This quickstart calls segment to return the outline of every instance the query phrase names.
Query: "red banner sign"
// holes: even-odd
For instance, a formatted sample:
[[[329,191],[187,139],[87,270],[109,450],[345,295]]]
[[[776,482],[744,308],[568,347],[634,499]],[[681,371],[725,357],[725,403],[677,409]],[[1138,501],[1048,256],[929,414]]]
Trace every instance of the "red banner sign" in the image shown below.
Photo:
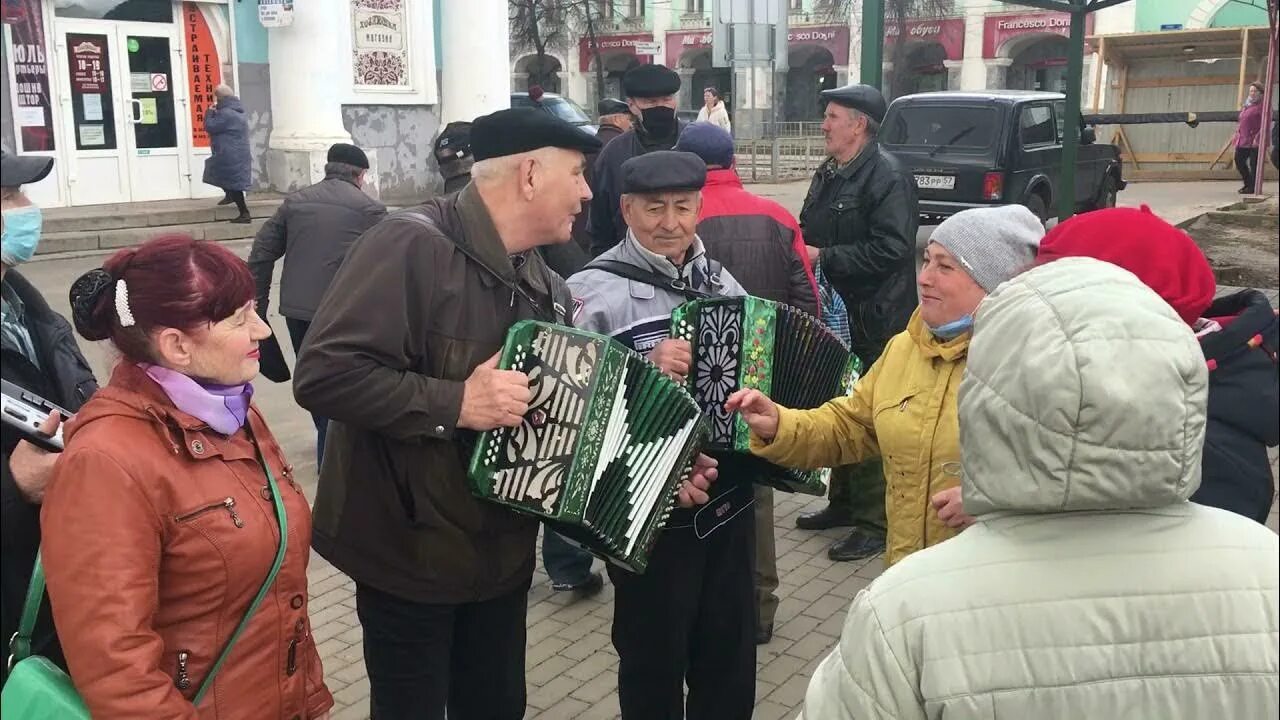
[[[16,104],[13,110],[14,121],[23,153],[55,150],[55,141],[52,122],[49,75],[41,0],[3,0],[3,22],[10,26],[10,44],[5,53],[13,68],[13,88]],[[6,83],[5,92],[9,90]]]
[[[1071,20],[1069,13],[1049,12],[1036,13],[997,15],[989,15],[984,18],[983,57],[988,58],[1002,57],[1000,51],[1010,40],[1019,36],[1031,34],[1069,36]],[[1093,34],[1094,15],[1090,13],[1086,17],[1085,35]]]
[[[802,26],[790,28],[788,34],[788,46],[815,45],[825,48],[832,56],[834,65],[847,65],[849,61],[849,27],[844,25],[832,26]],[[709,49],[712,43],[711,33],[706,29],[702,30],[666,33],[665,60],[667,65],[674,68],[687,52]],[[961,23],[961,42],[963,38],[963,23]]]
[[[183,2],[183,18],[188,74],[192,135],[193,147],[210,147],[210,140],[204,129],[204,117],[207,109],[215,103],[214,90],[221,82],[221,66],[217,48],[205,16],[196,2]]]
[[[73,92],[95,94],[106,93],[108,51],[100,36],[76,35],[67,35],[67,42],[71,84]]]
[[[965,21],[962,17],[941,19],[908,21],[904,26],[908,44],[924,44],[935,43],[943,47],[946,60],[959,61],[963,60],[965,29]],[[899,26],[890,22],[885,29],[885,42],[886,48],[897,42],[900,31]],[[886,56],[890,55],[887,48]]]
[[[652,56],[639,56],[636,51],[637,44],[655,42],[652,34],[646,33],[644,34],[616,35],[605,35],[596,37],[596,45],[601,56],[617,54],[625,54],[640,57],[647,59]],[[589,70],[595,53],[587,37],[583,37],[579,42],[580,60],[580,71],[585,72]]]

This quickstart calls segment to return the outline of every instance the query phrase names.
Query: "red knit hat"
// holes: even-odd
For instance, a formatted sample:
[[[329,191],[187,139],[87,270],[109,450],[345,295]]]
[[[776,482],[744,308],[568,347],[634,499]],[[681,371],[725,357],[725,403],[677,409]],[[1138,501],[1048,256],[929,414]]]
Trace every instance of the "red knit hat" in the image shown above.
[[[1209,307],[1214,297],[1216,284],[1212,268],[1202,252],[1189,235],[1153,214],[1147,205],[1138,208],[1111,208],[1077,215],[1059,224],[1047,233],[1040,244],[1036,264],[1040,265],[1065,257],[1088,257],[1109,262],[1131,272],[1159,295],[1190,325]]]

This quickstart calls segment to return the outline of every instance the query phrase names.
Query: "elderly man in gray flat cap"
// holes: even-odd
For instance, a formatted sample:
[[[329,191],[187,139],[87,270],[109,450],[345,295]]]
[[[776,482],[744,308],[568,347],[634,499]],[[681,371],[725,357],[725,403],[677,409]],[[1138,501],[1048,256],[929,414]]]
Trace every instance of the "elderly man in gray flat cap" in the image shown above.
[[[619,698],[623,719],[676,718],[750,718],[754,704],[756,612],[752,555],[754,533],[752,476],[742,457],[722,456],[710,502],[699,509],[676,509],[657,540],[644,576],[610,566],[608,571],[617,593],[612,636],[619,658]],[[654,151],[627,160],[620,166],[621,213],[627,228],[623,240],[568,280],[574,299],[574,326],[609,336],[648,356],[669,374],[682,380],[689,371],[693,356],[688,341],[668,338],[673,309],[694,297],[745,295],[745,291],[719,263],[709,259],[696,232],[707,165],[693,153]]]

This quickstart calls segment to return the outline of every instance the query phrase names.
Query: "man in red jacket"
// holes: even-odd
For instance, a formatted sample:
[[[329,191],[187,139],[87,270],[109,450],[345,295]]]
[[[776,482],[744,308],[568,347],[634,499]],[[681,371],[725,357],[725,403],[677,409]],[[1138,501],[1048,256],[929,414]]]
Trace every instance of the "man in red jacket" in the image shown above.
[[[707,165],[707,180],[702,192],[702,203],[697,230],[709,257],[721,262],[751,295],[792,305],[818,317],[820,312],[817,286],[798,222],[788,211],[775,201],[755,195],[745,190],[733,166],[734,144],[728,132],[708,122],[696,122],[685,128],[674,149],[697,154]],[[767,643],[771,638],[778,599],[774,593],[778,584],[774,540],[772,489],[758,484],[755,488],[755,574],[758,615],[756,640],[758,644]]]

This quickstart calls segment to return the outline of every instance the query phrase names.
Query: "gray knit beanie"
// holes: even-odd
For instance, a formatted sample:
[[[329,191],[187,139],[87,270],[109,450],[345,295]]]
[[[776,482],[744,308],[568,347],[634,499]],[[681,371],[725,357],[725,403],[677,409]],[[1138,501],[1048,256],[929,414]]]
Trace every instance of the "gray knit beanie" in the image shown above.
[[[938,226],[929,238],[929,242],[936,242],[952,254],[976,283],[989,293],[1031,266],[1035,259],[1039,244],[1045,233],[1043,225],[1033,213],[1021,205],[1006,205],[997,207],[968,209],[949,217]]]

